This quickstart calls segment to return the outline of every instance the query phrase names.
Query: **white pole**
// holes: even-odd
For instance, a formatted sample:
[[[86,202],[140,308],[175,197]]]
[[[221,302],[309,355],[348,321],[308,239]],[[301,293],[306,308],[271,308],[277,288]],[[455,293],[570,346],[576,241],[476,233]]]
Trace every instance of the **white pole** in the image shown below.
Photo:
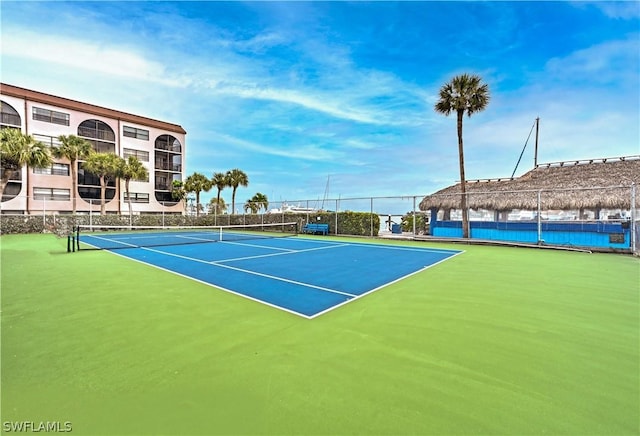
[[[373,222],[373,197],[371,197],[370,202],[370,209],[371,233],[371,237],[375,236],[374,235]],[[378,233],[376,233],[376,236],[378,236]]]
[[[636,195],[636,187],[635,183],[631,183],[631,215],[630,230],[631,248],[633,253],[635,253],[637,248],[636,245],[636,231],[637,233],[636,224],[636,201],[635,203]]]
[[[413,235],[416,236],[416,198],[414,195],[413,200]]]

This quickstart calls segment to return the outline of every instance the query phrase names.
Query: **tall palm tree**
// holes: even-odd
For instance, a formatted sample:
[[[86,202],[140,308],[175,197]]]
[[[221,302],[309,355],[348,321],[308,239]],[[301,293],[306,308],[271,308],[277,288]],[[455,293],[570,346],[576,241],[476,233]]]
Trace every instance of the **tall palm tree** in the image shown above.
[[[108,181],[117,178],[120,166],[121,158],[112,153],[92,153],[87,159],[84,164],[84,169],[89,172],[94,174],[99,177],[101,189],[101,207],[100,211],[101,215],[105,215],[106,211],[106,189]]]
[[[125,181],[125,194],[127,198],[128,207],[130,219],[131,221],[132,210],[129,186],[131,180],[143,181],[147,179],[148,175],[148,171],[137,157],[133,156],[130,156],[126,159],[121,159],[117,174],[117,177]]]
[[[11,128],[5,128],[0,130],[0,199],[1,199],[5,188],[12,174],[26,165],[35,168],[45,168],[50,166],[52,162],[51,149],[41,142],[37,141],[30,135],[23,134],[20,130]]]
[[[463,116],[465,113],[469,116],[486,108],[490,99],[489,89],[487,84],[483,84],[481,77],[475,75],[463,74],[454,77],[440,88],[439,94],[439,98],[435,105],[435,111],[443,114],[447,116],[454,112],[457,114],[457,126],[459,161],[461,188],[461,200],[462,218],[463,238],[469,238],[469,230],[464,163],[463,138]]]
[[[191,192],[195,193],[196,197],[196,216],[199,216],[201,207],[200,202],[200,193],[204,191],[204,192],[208,192],[212,187],[212,181],[204,175],[196,172],[186,178],[184,185],[185,192],[189,193]]]
[[[235,199],[237,188],[240,186],[247,187],[249,183],[248,175],[239,169],[234,169],[227,172],[228,186],[232,187],[232,214],[235,213]]]
[[[219,211],[222,212],[223,210],[217,208],[225,202],[222,203],[220,198],[221,192],[224,188],[230,186],[228,181],[227,174],[219,172],[215,172],[211,180],[213,186],[217,187],[217,194],[215,206],[215,214],[217,215]]]
[[[61,143],[59,146],[52,149],[53,156],[57,158],[67,158],[70,162],[72,182],[72,206],[73,214],[76,214],[77,185],[77,161],[80,159],[85,159],[94,151],[91,143],[75,135],[62,135],[57,138]]]

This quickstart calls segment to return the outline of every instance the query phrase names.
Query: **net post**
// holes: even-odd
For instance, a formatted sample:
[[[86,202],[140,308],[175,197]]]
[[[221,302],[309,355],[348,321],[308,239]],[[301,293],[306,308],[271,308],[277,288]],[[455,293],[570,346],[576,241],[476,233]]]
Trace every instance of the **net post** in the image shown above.
[[[67,253],[71,252],[72,236],[68,234],[67,237]]]
[[[76,247],[77,247],[77,251],[80,251],[80,232],[79,230],[80,226],[77,226],[75,229],[75,241],[74,250],[72,251],[76,251]]]

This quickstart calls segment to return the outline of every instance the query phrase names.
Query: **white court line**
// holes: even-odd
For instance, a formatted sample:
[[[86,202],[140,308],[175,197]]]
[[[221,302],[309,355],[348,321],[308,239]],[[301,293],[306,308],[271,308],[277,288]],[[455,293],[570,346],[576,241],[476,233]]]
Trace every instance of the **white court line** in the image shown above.
[[[347,246],[350,244],[336,244],[334,245],[307,249],[297,250],[289,250],[286,252],[271,253],[267,254],[226,259],[211,261],[211,263],[218,263],[259,258],[263,258],[284,255],[294,254],[313,251],[337,248]],[[259,246],[262,248],[272,248],[270,247],[265,247]],[[239,245],[244,245],[242,244],[236,244]],[[252,244],[248,246],[253,246]]]
[[[289,252],[294,252],[297,250],[275,247],[265,246],[263,245],[251,244],[239,242],[226,241],[222,240],[224,241],[218,241],[221,243],[231,245],[235,245],[251,247],[267,249],[273,250],[277,250]]]
[[[151,248],[138,246],[121,242],[122,244],[158,253],[234,270],[303,286],[344,295],[352,298],[315,314],[308,315],[244,294],[240,292],[225,288],[217,284],[201,280],[149,262],[120,254],[114,251],[108,250],[113,254],[151,266],[221,290],[301,317],[307,319],[312,319],[331,311],[404,279],[430,268],[465,252],[464,250],[429,249],[421,248],[397,247],[378,244],[352,243],[337,244],[333,241],[322,241],[300,238],[306,242],[313,242],[319,244],[328,244],[328,246],[280,253],[273,253],[266,255],[216,261],[212,262],[166,252]],[[411,251],[447,253],[451,253],[451,256],[379,286],[359,295],[351,294],[278,277],[241,269],[216,262],[227,262],[233,260],[239,260],[257,257],[264,257],[288,254],[294,254],[300,252],[311,251],[348,246],[356,246]],[[274,247],[258,246],[262,248],[275,249]],[[92,236],[97,238],[111,241],[111,239]],[[249,244],[235,243],[239,245],[251,245]]]
[[[464,253],[464,251],[460,251],[446,258],[432,264],[426,266],[420,269],[393,280],[377,287],[357,296],[350,300],[345,301],[308,317],[310,319],[317,317],[340,307],[346,304],[357,300],[374,292],[412,276],[448,260],[460,254]]]
[[[228,265],[220,264],[215,261],[212,262],[190,257],[172,253],[170,253],[147,247],[141,247],[142,249],[153,252],[166,255],[215,266],[234,270],[271,279],[285,282],[305,287],[321,290],[327,292],[339,294],[351,297],[356,297],[357,295],[344,292],[332,289],[292,280],[280,277],[234,267]],[[280,254],[292,254],[290,253],[277,253]]]
[[[166,272],[171,273],[216,289],[221,290],[224,292],[230,293],[249,300],[266,305],[275,309],[281,310],[306,319],[310,319],[310,316],[266,301],[258,298],[252,297],[243,293],[226,288],[216,284],[195,278],[195,277],[180,273],[174,270],[162,267],[156,264],[132,257],[126,256],[111,250],[107,250],[111,254],[119,256],[129,260],[153,267]]]
[[[309,284],[272,275],[261,273],[254,271],[235,267],[228,265],[221,264],[214,262],[211,264],[221,267],[229,269],[263,277],[297,285],[307,287],[324,291],[343,295],[348,296],[354,298],[358,295],[323,287]]]

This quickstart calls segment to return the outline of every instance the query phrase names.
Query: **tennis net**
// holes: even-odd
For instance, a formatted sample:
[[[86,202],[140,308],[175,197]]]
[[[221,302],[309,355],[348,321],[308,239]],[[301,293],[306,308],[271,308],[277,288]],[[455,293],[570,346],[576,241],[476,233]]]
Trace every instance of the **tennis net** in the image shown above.
[[[199,244],[215,242],[236,241],[295,236],[298,232],[296,222],[284,223],[247,225],[213,226],[174,226],[170,227],[150,226],[109,226],[83,225],[77,226],[74,235],[74,249],[81,250],[94,249],[105,249],[109,250],[131,248],[167,246],[172,245]]]

